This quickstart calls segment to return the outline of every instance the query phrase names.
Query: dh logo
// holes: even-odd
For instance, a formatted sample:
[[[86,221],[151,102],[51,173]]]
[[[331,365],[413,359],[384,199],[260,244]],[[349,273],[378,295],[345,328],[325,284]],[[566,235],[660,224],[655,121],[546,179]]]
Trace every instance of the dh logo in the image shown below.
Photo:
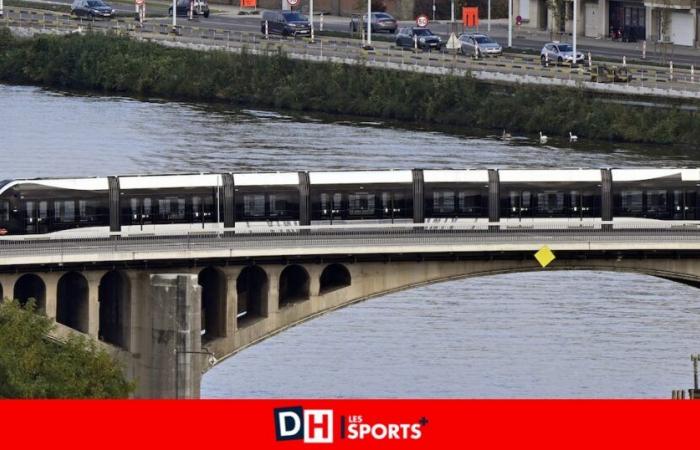
[[[295,440],[303,439],[305,443],[333,443],[333,410],[305,410],[300,406],[296,407],[276,408],[274,412],[276,438],[278,441]]]

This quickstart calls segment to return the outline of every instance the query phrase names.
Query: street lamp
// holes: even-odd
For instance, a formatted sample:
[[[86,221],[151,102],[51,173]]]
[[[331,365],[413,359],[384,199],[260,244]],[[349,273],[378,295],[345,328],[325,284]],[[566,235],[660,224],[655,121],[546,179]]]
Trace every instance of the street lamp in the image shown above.
[[[176,28],[177,4],[176,5],[177,0],[173,0],[172,5],[172,32],[176,34]]]
[[[576,66],[577,58],[577,0],[573,0],[573,35],[572,39],[573,51],[573,66]]]
[[[215,365],[218,361],[215,355],[209,350],[203,347],[203,351],[180,351],[176,349],[174,350],[176,359],[175,364],[175,398],[178,399],[179,397],[179,355],[184,354],[197,354],[208,355],[209,357],[207,361],[210,367],[211,366]]]
[[[314,0],[310,0],[309,12],[310,20],[310,38],[311,42],[314,42],[314,23],[313,19],[314,9]]]
[[[512,10],[512,0],[508,0],[508,47],[511,48],[512,46],[512,24],[513,20],[512,15],[513,11]]]
[[[367,15],[367,47],[371,47],[372,43],[371,38],[371,15],[372,11],[371,4],[372,0],[368,0]]]

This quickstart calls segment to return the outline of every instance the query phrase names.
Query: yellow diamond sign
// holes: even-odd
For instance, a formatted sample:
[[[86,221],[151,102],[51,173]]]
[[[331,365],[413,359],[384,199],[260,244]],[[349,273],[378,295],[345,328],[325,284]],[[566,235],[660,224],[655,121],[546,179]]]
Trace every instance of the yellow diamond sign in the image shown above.
[[[543,268],[550,264],[556,257],[549,247],[545,245],[538,251],[534,255],[535,258],[540,264]]]

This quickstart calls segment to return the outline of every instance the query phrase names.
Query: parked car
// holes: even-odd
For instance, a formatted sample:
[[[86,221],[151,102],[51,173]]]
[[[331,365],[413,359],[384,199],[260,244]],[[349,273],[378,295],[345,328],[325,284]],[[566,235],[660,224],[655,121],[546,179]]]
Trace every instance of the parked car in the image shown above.
[[[268,27],[268,33],[273,34],[279,34],[285,36],[310,35],[311,31],[311,26],[308,18],[297,12],[291,11],[263,11],[261,18],[261,32],[265,34],[265,24],[267,21]]]
[[[112,18],[117,12],[109,5],[101,0],[74,0],[71,6],[71,14],[78,17],[95,18]]]
[[[502,55],[503,50],[501,45],[500,45],[488,36],[483,34],[478,34],[464,33],[459,36],[459,40],[461,45],[461,51],[463,55],[474,56],[475,54],[479,57],[488,56],[497,56]]]
[[[387,32],[392,34],[396,32],[398,24],[395,18],[389,14],[384,12],[371,13],[371,28],[372,32]],[[367,28],[367,14],[363,15],[361,21],[359,15],[353,15],[350,24],[350,28],[352,32],[357,32],[360,28],[360,20],[362,23],[362,27],[365,31]]]
[[[198,16],[200,15],[208,18],[210,14],[209,6],[207,0],[177,0],[177,16],[188,17],[191,7],[193,10],[193,16]],[[172,6],[170,6],[168,10],[168,15],[172,17]]]
[[[418,48],[425,50],[431,49],[440,50],[443,44],[441,38],[433,33],[428,28],[414,27],[400,28],[396,37],[396,46],[412,48],[417,44]]]
[[[552,42],[544,45],[541,51],[541,60],[543,66],[548,62],[556,64],[572,64],[574,59],[573,52],[573,47],[569,44],[557,42]],[[584,62],[584,54],[577,51],[575,63],[578,64]]]

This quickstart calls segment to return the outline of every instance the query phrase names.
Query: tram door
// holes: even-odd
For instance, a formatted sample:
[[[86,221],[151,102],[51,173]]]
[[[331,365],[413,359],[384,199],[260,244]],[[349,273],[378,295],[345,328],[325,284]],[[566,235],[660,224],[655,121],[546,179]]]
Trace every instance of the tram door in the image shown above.
[[[332,224],[334,220],[339,220],[345,218],[345,212],[342,206],[342,193],[321,193],[320,197],[319,214],[321,220],[328,221]]]
[[[25,234],[41,234],[49,232],[47,220],[48,214],[48,201],[40,201],[28,200],[23,202],[23,206],[25,229]]]
[[[382,208],[381,217],[384,219],[390,219],[392,222],[396,219],[402,218],[406,216],[405,206],[407,202],[404,194],[400,192],[390,192],[382,192]]]
[[[511,190],[509,194],[510,200],[510,217],[520,219],[532,217],[532,196],[530,191]]]
[[[698,198],[697,191],[693,190],[673,190],[673,197],[674,206],[673,215],[673,220],[695,220],[699,218],[697,211],[697,202]]]

